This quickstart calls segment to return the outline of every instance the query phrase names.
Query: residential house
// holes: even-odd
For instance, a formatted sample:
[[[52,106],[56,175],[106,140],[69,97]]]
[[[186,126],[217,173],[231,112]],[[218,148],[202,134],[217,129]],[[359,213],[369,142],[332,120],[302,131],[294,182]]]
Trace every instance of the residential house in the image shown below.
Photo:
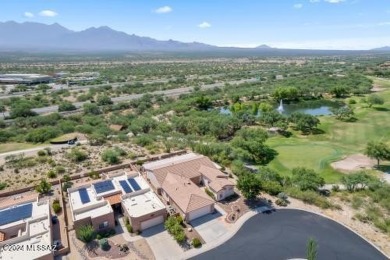
[[[0,208],[0,249],[4,249],[7,246],[12,245],[13,250],[0,250],[0,259],[8,260],[17,259],[27,259],[50,260],[54,259],[52,244],[53,244],[52,237],[51,218],[49,201],[39,201],[37,197],[36,199],[25,201],[21,201],[15,204]],[[42,246],[39,248],[36,246],[38,245]],[[24,250],[15,250],[19,248]]]
[[[158,194],[162,195],[167,204],[173,205],[181,215],[182,214],[186,221],[190,221],[207,214],[214,212],[214,202],[205,192],[201,187],[203,185],[213,193],[216,200],[222,200],[234,194],[234,185],[223,172],[219,171],[219,166],[205,156],[193,153],[186,154],[151,162],[145,163],[141,169],[144,173]]]

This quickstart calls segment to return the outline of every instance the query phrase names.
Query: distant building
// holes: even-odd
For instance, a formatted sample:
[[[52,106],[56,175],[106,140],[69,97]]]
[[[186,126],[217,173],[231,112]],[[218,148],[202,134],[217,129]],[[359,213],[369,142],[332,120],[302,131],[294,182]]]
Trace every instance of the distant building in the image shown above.
[[[84,73],[80,73],[69,75],[64,75],[67,77],[63,78],[67,81],[68,85],[72,85],[81,83],[85,83],[92,82],[96,80],[100,77],[100,73],[98,72],[82,72]]]
[[[29,85],[40,84],[49,83],[53,81],[53,77],[49,76],[50,75],[32,74],[0,74],[0,84],[24,84]]]
[[[0,259],[28,259],[53,260],[51,224],[50,206],[48,201],[38,201],[38,199],[28,201],[20,202],[17,204],[0,209],[0,248],[2,249],[0,253]],[[5,245],[12,245],[14,249],[23,248],[23,250],[3,250]],[[41,248],[37,248],[38,244]]]

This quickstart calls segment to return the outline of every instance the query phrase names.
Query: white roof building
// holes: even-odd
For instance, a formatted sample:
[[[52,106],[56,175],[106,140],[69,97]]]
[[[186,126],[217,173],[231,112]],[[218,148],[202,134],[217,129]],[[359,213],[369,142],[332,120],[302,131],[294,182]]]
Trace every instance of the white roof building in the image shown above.
[[[51,221],[49,201],[40,201],[36,200],[26,201],[19,204],[0,209],[0,247],[2,250],[0,253],[0,260],[6,260],[35,259],[41,258],[48,259],[53,259],[52,237],[51,230]],[[24,250],[5,250],[7,245],[13,245],[14,248],[19,248]]]

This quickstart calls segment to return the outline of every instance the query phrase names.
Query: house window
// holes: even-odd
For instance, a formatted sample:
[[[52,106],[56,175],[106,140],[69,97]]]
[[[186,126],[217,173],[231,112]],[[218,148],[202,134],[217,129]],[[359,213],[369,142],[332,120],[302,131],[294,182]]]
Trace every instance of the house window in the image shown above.
[[[99,225],[99,229],[104,229],[108,227],[108,221],[106,221],[100,224]]]

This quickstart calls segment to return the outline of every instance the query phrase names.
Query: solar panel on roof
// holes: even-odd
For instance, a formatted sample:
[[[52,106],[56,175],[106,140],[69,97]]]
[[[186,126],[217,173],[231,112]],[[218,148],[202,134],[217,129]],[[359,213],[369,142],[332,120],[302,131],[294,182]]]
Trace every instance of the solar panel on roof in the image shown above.
[[[95,189],[98,194],[101,193],[108,192],[106,191],[114,190],[115,188],[111,180],[108,180],[93,184]]]
[[[130,187],[127,181],[126,180],[123,180],[119,181],[119,182],[123,189],[126,193],[130,193],[134,191],[130,188]]]
[[[141,188],[137,182],[136,182],[134,178],[129,178],[128,180],[133,189],[136,191],[140,190]]]
[[[30,218],[32,215],[32,211],[33,207],[32,203],[28,203],[30,204],[26,204],[17,206],[0,211],[0,225],[3,225],[18,221],[23,219]]]
[[[90,199],[87,191],[86,188],[83,188],[78,190],[82,204],[84,204],[90,202]]]

